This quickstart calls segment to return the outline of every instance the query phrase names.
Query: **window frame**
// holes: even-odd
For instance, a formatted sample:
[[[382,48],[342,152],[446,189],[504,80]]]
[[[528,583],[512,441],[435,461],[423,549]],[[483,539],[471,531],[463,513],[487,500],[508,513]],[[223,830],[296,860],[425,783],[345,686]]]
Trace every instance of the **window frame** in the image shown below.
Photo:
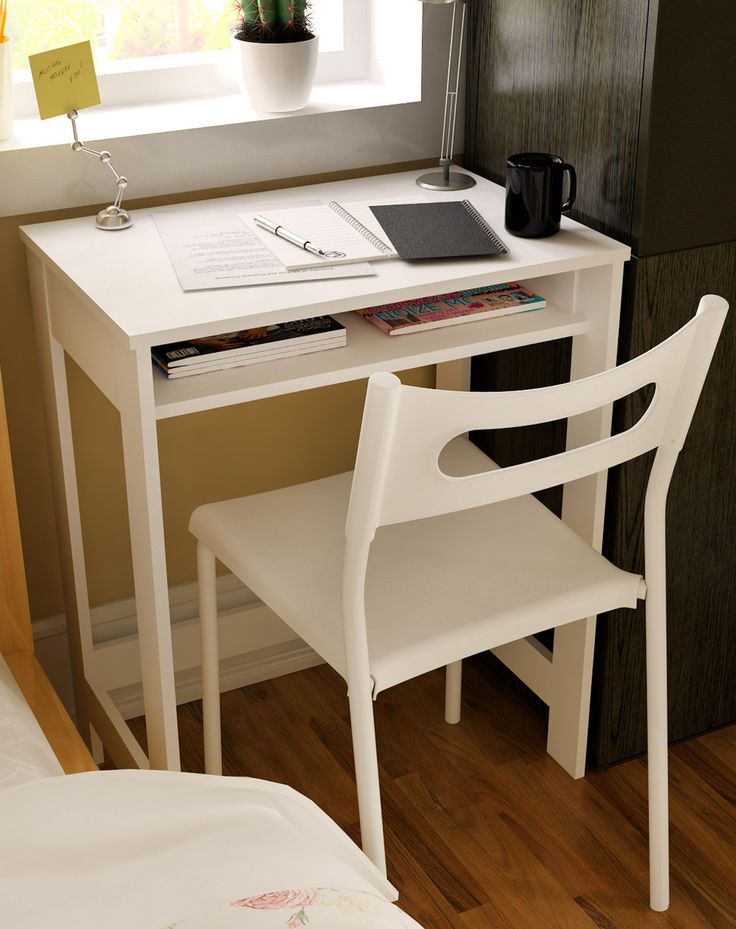
[[[238,77],[232,49],[198,52],[99,63],[96,67],[101,99],[105,106],[134,106],[237,94],[239,90]],[[373,0],[339,0],[343,5],[343,50],[319,53],[315,83],[320,84],[368,78],[371,66],[372,9]],[[37,113],[35,97],[29,71],[14,72],[13,99],[15,117],[31,116]]]

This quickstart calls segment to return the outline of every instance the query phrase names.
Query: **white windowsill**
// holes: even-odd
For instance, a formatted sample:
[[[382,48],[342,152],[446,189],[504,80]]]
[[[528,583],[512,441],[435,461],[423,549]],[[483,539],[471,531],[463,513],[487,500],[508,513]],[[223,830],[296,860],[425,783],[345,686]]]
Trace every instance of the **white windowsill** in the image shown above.
[[[125,139],[154,134],[319,115],[327,113],[397,105],[419,101],[422,95],[418,86],[398,85],[369,81],[347,81],[314,86],[308,106],[300,110],[286,113],[266,113],[252,110],[245,95],[237,94],[128,106],[100,106],[80,111],[78,125],[79,136],[83,141]],[[43,121],[34,116],[16,119],[13,124],[13,137],[0,143],[0,152],[68,145],[72,142],[72,131],[68,119],[62,116]]]
[[[446,61],[449,21],[446,8],[438,6],[428,14],[421,4],[407,2],[404,15],[415,18],[414,29],[387,29],[382,24],[396,19],[396,0],[371,0],[381,25],[370,78],[315,85],[308,107],[292,113],[270,114],[251,111],[245,96],[225,90],[219,95],[159,103],[99,106],[80,111],[78,125],[80,139],[97,149],[110,148],[115,169],[130,179],[125,201],[254,184],[267,185],[282,179],[429,161],[438,156],[445,94],[445,68],[436,64]],[[115,189],[112,177],[95,158],[71,152],[72,130],[65,115],[41,122],[36,116],[16,118],[13,138],[0,143],[0,216],[17,216],[89,206],[91,213],[113,200]],[[455,150],[462,151],[462,111],[459,115]]]

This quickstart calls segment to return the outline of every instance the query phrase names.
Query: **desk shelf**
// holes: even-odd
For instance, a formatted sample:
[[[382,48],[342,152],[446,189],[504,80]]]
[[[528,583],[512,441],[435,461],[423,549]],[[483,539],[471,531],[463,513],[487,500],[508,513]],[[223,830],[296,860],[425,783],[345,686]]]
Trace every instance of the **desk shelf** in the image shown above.
[[[200,411],[367,377],[377,371],[397,371],[578,335],[589,330],[587,321],[550,304],[544,309],[406,335],[389,337],[353,312],[337,316],[347,330],[347,343],[345,347],[177,379],[169,380],[158,367],[152,366],[157,420]]]

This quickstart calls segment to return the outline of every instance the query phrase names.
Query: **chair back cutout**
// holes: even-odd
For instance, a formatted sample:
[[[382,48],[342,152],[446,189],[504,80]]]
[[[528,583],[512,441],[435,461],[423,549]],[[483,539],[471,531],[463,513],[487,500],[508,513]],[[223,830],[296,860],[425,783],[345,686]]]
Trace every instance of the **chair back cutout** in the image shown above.
[[[507,392],[479,393],[436,390],[403,386],[393,374],[374,374],[369,382],[346,528],[347,538],[370,540],[378,527],[486,505],[598,473],[658,447],[669,446],[676,455],[684,442],[728,308],[725,299],[709,294],[701,299],[696,316],[669,338],[637,358],[615,368],[581,380],[544,388]],[[656,389],[645,415],[626,431],[590,444],[536,460],[468,476],[454,476],[443,473],[438,463],[442,450],[454,437],[472,430],[509,428],[565,419],[605,407],[651,383]]]

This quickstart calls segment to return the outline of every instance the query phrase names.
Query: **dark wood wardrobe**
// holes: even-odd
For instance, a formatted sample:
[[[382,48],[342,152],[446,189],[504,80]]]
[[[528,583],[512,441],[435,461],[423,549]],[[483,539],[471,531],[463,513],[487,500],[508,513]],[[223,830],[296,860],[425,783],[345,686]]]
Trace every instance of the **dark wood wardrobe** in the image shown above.
[[[673,741],[736,721],[736,251],[736,5],[723,0],[469,0],[465,165],[503,184],[507,154],[524,151],[557,152],[578,168],[578,197],[572,217],[632,246],[633,257],[626,270],[618,360],[630,359],[668,336],[693,315],[699,296],[710,291],[726,297],[733,307],[671,488],[668,515],[670,737]],[[600,768],[644,751],[645,742],[643,609],[603,615],[598,624],[588,764]],[[627,569],[643,570],[643,495],[650,461],[639,459],[610,475],[604,554]],[[508,389],[566,380],[570,346],[561,344],[483,357],[473,362],[474,389]],[[478,443],[504,464],[547,453],[564,445],[564,427],[553,424],[530,432],[477,436]],[[634,421],[644,408],[642,397],[635,396],[618,403],[613,414],[615,431]],[[551,492],[545,502],[557,507],[560,495]]]

